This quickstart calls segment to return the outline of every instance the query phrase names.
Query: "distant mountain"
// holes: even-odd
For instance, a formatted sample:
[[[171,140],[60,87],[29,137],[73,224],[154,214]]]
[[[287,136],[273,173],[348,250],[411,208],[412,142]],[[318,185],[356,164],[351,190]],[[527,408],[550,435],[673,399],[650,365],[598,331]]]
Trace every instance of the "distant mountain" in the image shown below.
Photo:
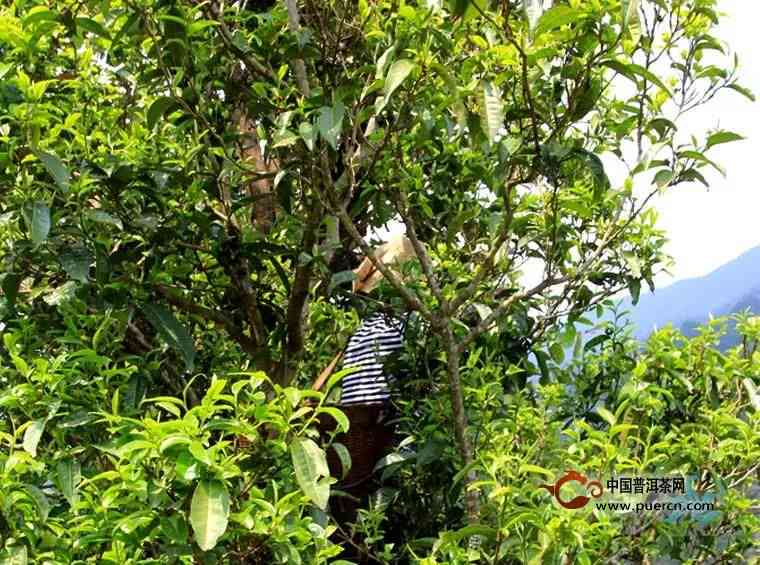
[[[634,335],[639,339],[645,339],[653,329],[663,327],[669,323],[680,329],[685,335],[692,336],[696,334],[695,328],[709,319],[710,315],[721,316],[742,311],[748,308],[760,315],[760,245],[702,277],[683,280],[663,288],[655,289],[654,293],[642,292],[638,304],[633,306],[629,298],[622,302],[622,308],[631,312],[630,318],[635,327]],[[729,335],[725,336],[720,345],[722,349],[729,348],[739,340],[731,327]]]

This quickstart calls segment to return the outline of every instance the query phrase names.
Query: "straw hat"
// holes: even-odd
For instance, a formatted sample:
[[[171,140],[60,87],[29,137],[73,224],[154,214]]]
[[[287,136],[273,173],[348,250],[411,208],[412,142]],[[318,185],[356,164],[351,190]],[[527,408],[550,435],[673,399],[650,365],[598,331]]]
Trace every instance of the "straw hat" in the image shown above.
[[[396,265],[397,266],[408,260],[416,257],[413,246],[410,240],[401,234],[397,234],[390,237],[387,242],[377,247],[374,251],[375,257],[384,264],[388,266]],[[356,278],[353,283],[353,292],[371,292],[379,283],[383,276],[382,272],[378,271],[370,258],[365,257],[361,263],[354,271]],[[395,268],[393,272],[398,272]]]

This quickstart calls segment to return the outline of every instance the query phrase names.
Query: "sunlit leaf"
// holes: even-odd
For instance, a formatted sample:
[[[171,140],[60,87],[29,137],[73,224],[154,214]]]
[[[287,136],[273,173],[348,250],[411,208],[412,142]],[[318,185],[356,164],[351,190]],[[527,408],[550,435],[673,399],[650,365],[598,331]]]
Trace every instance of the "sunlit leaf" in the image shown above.
[[[203,551],[209,551],[215,547],[219,539],[225,532],[228,524],[230,500],[226,486],[220,480],[204,480],[199,482],[192,497],[189,520],[193,530],[196,542]]]
[[[66,458],[58,462],[56,467],[58,484],[61,492],[68,502],[70,506],[75,507],[79,499],[78,488],[81,479],[80,468],[80,464],[76,461],[70,458]]]
[[[0,565],[28,565],[28,553],[26,545],[14,545],[16,544],[7,546],[4,552],[5,555],[0,555]]]
[[[638,43],[641,35],[641,28],[639,16],[639,6],[640,0],[622,0],[621,4],[622,12],[622,31],[629,34],[634,44]]]
[[[23,449],[33,457],[36,457],[38,444],[44,431],[46,421],[43,419],[32,421],[30,425],[26,428],[23,439]]]
[[[306,496],[320,509],[326,509],[329,496],[329,485],[320,479],[329,475],[325,452],[313,441],[307,438],[297,438],[290,445],[290,452],[296,475],[297,482]]]
[[[742,135],[733,132],[727,131],[720,131],[710,135],[707,140],[706,147],[704,148],[708,149],[716,145],[738,141],[745,139]]]
[[[490,143],[494,142],[501,129],[504,125],[504,106],[499,92],[492,83],[486,81],[481,84],[479,91],[479,96],[480,114],[482,127]]]
[[[179,107],[179,106],[175,99],[171,97],[162,96],[157,98],[150,106],[147,113],[147,125],[149,129],[152,129],[158,121],[161,118],[169,112]]]
[[[541,15],[535,27],[535,35],[538,36],[544,33],[574,22],[580,18],[584,13],[579,10],[566,5],[562,4],[553,7]]]
[[[616,418],[615,418],[614,414],[607,409],[603,407],[597,407],[596,411],[610,426],[614,426],[616,422]]]
[[[384,91],[386,98],[389,98],[392,94],[403,82],[409,75],[414,68],[414,63],[406,59],[400,59],[392,63],[385,78]]]

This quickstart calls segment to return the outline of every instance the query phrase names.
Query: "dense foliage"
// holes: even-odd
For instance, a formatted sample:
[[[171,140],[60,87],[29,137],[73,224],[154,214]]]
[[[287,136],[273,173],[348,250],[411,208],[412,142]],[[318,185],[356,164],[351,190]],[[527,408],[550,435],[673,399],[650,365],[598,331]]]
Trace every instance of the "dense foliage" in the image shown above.
[[[584,313],[623,289],[635,298],[666,260],[650,202],[658,191],[704,179],[712,147],[741,137],[716,129],[696,138],[679,133],[679,118],[725,89],[752,97],[736,80],[736,58],[711,34],[719,19],[715,0],[673,0],[515,1],[204,2],[149,0],[15,0],[0,11],[0,276],[2,280],[0,378],[0,534],[7,563],[337,563],[351,552],[378,563],[643,562],[660,555],[691,562],[747,559],[757,530],[748,490],[757,479],[759,327],[752,317],[738,322],[745,342],[725,355],[717,351],[714,326],[689,341],[670,329],[655,334],[642,352],[615,325],[583,344]],[[404,275],[388,271],[378,297],[389,308],[418,311],[425,332],[408,352],[415,376],[400,403],[405,447],[384,462],[385,486],[351,530],[325,513],[333,487],[316,421],[327,417],[346,427],[344,415],[307,386],[378,299],[359,299],[347,291],[357,256],[368,253],[373,232],[391,222],[403,223],[420,260]],[[600,478],[619,473],[698,475],[700,488],[721,489],[720,513],[704,521],[559,508],[539,487],[570,467]],[[618,159],[630,174],[620,187],[610,182],[601,157]],[[528,285],[525,270],[540,274]]]

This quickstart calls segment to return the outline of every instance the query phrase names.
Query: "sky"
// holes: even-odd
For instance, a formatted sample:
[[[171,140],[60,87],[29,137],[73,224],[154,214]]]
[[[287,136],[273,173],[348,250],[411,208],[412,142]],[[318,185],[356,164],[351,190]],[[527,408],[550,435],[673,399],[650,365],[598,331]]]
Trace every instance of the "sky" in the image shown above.
[[[716,126],[745,135],[746,140],[716,147],[712,151],[711,156],[727,170],[726,179],[716,173],[707,176],[712,188],[706,189],[701,185],[678,186],[653,201],[659,213],[658,226],[666,231],[670,241],[666,249],[675,261],[671,276],[661,274],[657,280],[658,286],[663,286],[681,279],[702,276],[760,243],[760,184],[757,180],[760,158],[760,102],[751,102],[737,93],[725,91],[704,109],[680,123],[679,128],[699,132]],[[719,28],[718,35],[739,55],[741,83],[760,97],[760,58],[753,56],[757,41],[757,22],[760,15],[760,3],[755,0],[720,0],[719,7],[726,15]]]

